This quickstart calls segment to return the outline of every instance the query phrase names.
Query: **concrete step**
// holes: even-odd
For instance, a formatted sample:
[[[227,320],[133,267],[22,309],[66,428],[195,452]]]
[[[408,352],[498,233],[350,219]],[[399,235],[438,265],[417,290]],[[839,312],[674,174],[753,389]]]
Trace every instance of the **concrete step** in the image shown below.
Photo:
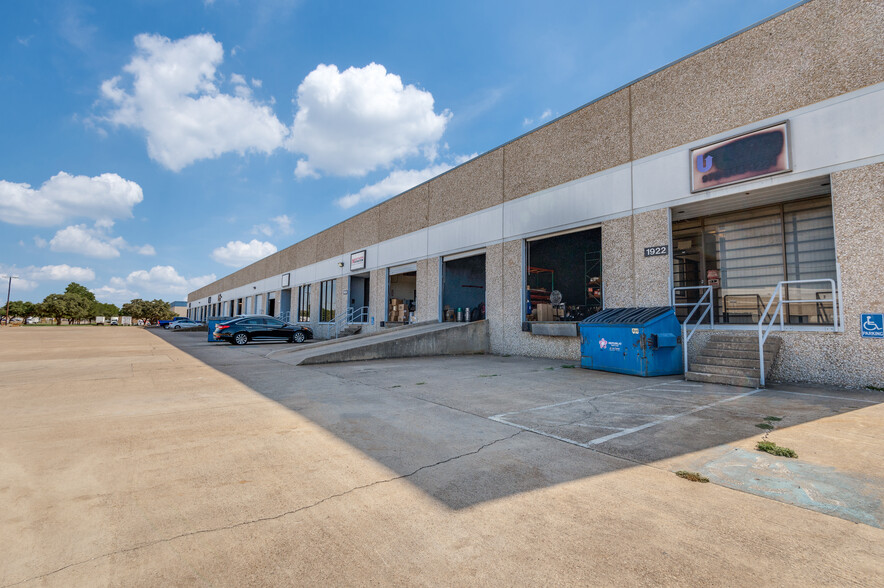
[[[754,360],[757,364],[759,356],[757,349],[745,351],[728,349],[711,349],[707,347],[700,352],[700,355],[711,357],[741,359]],[[772,361],[776,356],[776,352],[770,350],[766,350],[764,356],[766,362]]]
[[[754,351],[757,356],[758,348],[757,338],[754,342],[725,342],[711,341],[706,344],[705,349],[712,349],[730,351]],[[766,353],[770,352],[775,353],[779,348],[779,344],[768,340],[764,345],[764,349]]]
[[[738,358],[731,355],[719,355],[708,353],[704,352],[696,357],[694,361],[701,364],[706,364],[745,368],[757,368],[759,364],[757,353],[748,358]],[[773,358],[773,354],[766,354],[765,358],[766,366]]]
[[[757,365],[754,367],[737,367],[715,364],[702,363],[695,361],[690,363],[690,370],[695,372],[733,376],[748,376],[758,378],[760,371]]]
[[[756,377],[740,376],[731,376],[720,374],[714,374],[691,371],[685,373],[685,380],[712,383],[716,383],[734,386],[738,386],[750,388],[758,388],[760,384],[760,380]]]

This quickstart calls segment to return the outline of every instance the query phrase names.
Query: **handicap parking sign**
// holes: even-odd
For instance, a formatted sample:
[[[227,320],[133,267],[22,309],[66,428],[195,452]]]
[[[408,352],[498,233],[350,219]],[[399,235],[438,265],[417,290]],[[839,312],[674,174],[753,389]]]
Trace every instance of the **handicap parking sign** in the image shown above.
[[[861,334],[863,338],[880,338],[884,339],[884,314],[861,314]]]

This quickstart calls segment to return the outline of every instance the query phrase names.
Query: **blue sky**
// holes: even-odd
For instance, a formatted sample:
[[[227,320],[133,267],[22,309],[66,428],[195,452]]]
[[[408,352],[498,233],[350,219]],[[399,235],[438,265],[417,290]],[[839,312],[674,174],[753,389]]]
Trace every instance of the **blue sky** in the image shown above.
[[[101,301],[121,303],[135,297],[183,299],[187,292],[317,232],[563,114],[638,77],[792,5],[793,0],[504,1],[399,2],[163,1],[43,1],[5,3],[0,27],[0,274],[16,273],[12,298],[39,301],[74,280],[92,289]]]

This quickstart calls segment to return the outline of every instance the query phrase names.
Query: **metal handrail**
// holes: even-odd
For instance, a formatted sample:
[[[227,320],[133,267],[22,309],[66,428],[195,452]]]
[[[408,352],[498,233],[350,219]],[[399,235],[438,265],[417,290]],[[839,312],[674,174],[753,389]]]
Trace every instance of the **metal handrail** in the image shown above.
[[[674,303],[674,307],[691,307],[691,310],[685,319],[682,324],[683,366],[685,374],[688,370],[688,343],[699,325],[703,322],[707,314],[709,315],[710,327],[714,327],[714,317],[712,291],[712,286],[696,286],[692,287],[679,287],[673,288],[673,301],[678,291],[695,290],[702,290],[704,291],[697,302],[693,303]],[[692,327],[688,330],[690,319],[701,306],[705,307],[702,313]]]
[[[783,298],[783,285],[817,283],[829,283],[832,296],[833,314],[834,321],[833,326],[836,331],[842,329],[842,323],[836,291],[836,282],[832,279],[811,279],[809,280],[802,280],[782,281],[778,283],[758,322],[759,357],[760,369],[760,386],[765,387],[764,345],[779,316],[780,331],[784,329],[784,305],[799,303],[820,303],[819,298],[808,300],[791,300]],[[765,328],[765,320],[775,299],[779,300]]]

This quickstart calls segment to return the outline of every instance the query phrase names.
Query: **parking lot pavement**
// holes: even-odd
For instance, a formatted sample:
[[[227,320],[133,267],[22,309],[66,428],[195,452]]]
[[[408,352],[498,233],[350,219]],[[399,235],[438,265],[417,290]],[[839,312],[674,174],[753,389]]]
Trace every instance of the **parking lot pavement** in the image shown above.
[[[264,357],[273,345],[228,346],[206,343],[204,333],[170,333],[137,329],[0,329],[0,395],[5,409],[0,416],[0,533],[17,539],[0,556],[0,585],[163,584],[661,584],[665,583],[872,584],[884,583],[882,509],[882,395],[873,392],[785,387],[757,390],[688,383],[672,377],[646,379],[582,370],[554,360],[485,356],[428,358],[296,367]],[[799,452],[797,461],[754,452],[764,422],[775,422],[770,438]],[[696,485],[672,474],[680,468],[704,473],[713,483]]]

